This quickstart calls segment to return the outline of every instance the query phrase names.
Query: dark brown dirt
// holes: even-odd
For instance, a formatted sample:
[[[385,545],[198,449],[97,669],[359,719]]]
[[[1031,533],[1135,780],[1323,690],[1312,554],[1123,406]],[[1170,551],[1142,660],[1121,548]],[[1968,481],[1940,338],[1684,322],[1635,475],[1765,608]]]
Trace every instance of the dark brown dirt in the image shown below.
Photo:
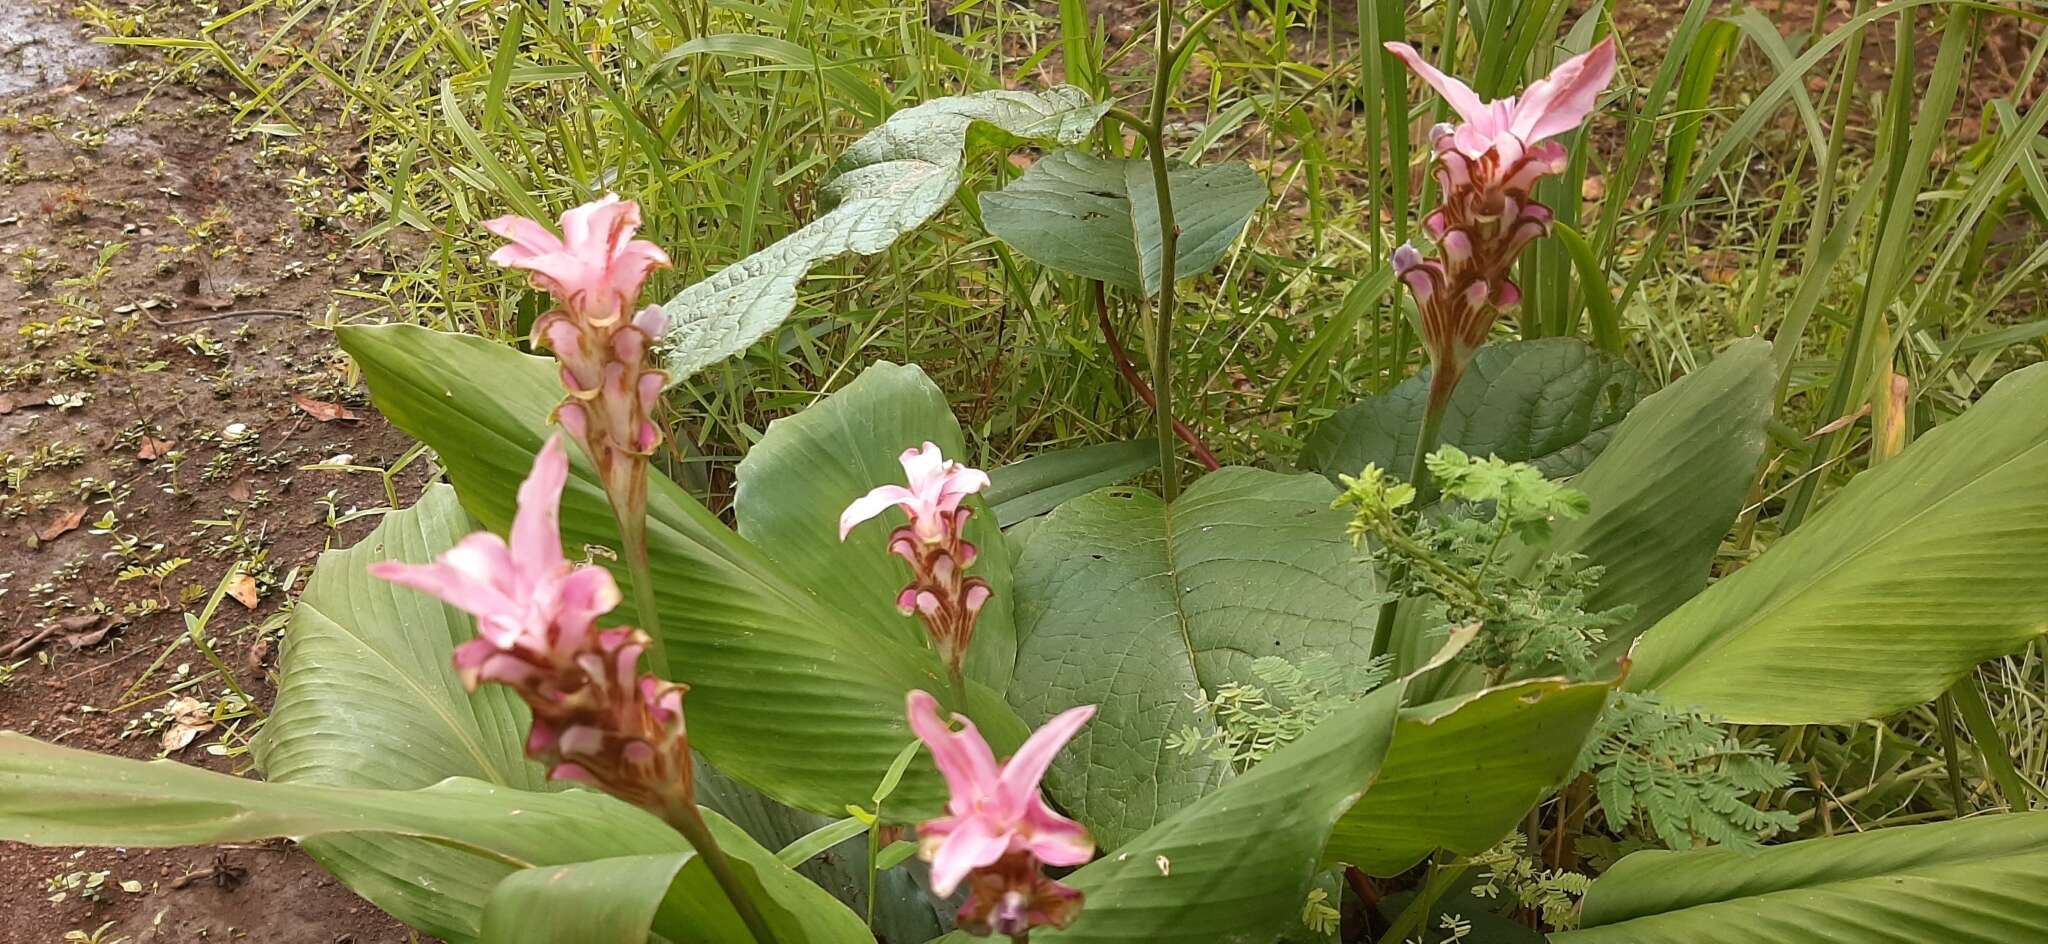
[[[54,88],[37,72],[35,90],[0,98],[0,285],[0,668],[20,663],[0,688],[0,726],[66,745],[139,758],[162,757],[166,705],[188,696],[210,726],[168,757],[236,774],[250,771],[247,739],[261,721],[232,692],[268,703],[271,656],[291,600],[321,549],[357,541],[374,523],[374,514],[336,523],[352,511],[389,505],[381,475],[305,469],[346,453],[359,466],[390,466],[411,446],[358,398],[346,364],[324,329],[336,289],[383,262],[330,225],[345,188],[295,140],[234,133],[226,103],[160,74],[160,63],[88,46],[85,71]],[[0,843],[0,944],[60,942],[73,930],[107,943],[255,941],[374,944],[412,940],[409,931],[368,905],[288,844],[164,850],[69,850]],[[225,597],[203,634],[232,677],[222,676],[185,636],[185,621],[238,565],[250,575],[248,605]],[[7,17],[41,17],[37,43],[77,26],[10,3]],[[421,486],[422,462],[397,479],[397,501],[407,504]],[[46,55],[16,62],[12,75],[48,68]],[[358,418],[321,421],[332,403]]]

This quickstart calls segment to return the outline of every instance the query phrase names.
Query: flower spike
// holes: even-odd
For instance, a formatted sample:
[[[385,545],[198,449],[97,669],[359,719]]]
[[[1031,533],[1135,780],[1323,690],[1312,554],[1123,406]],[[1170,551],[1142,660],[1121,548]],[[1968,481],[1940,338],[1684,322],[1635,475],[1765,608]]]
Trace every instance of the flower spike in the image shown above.
[[[1569,59],[1518,95],[1491,102],[1481,99],[1467,84],[1435,68],[1406,43],[1388,42],[1386,48],[1446,99],[1462,121],[1438,126],[1431,133],[1436,177],[1443,191],[1443,204],[1425,217],[1423,229],[1437,242],[1438,258],[1429,258],[1416,246],[1396,249],[1391,264],[1420,307],[1424,341],[1434,369],[1429,402],[1431,412],[1441,411],[1474,353],[1485,341],[1500,312],[1518,305],[1523,295],[1509,274],[1523,248],[1551,231],[1553,212],[1531,196],[1539,179],[1565,170],[1569,155],[1555,137],[1581,125],[1614,75],[1617,54],[1611,36],[1585,53]]]
[[[890,533],[888,549],[910,563],[914,577],[897,595],[898,609],[906,615],[916,615],[925,625],[928,636],[959,686],[965,654],[980,612],[993,592],[983,578],[963,574],[978,558],[978,549],[962,536],[971,511],[961,502],[991,484],[987,473],[944,458],[937,444],[926,442],[919,448],[906,449],[899,458],[909,485],[881,484],[850,504],[839,517],[839,538],[843,542],[855,527],[894,506],[904,509],[910,522]]]

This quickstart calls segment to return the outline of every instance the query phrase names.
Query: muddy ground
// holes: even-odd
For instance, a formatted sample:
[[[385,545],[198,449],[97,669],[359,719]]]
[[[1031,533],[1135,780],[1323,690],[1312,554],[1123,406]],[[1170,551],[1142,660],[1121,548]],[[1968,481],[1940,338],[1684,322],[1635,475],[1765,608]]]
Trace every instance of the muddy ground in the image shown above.
[[[411,444],[366,407],[324,325],[347,313],[334,294],[385,261],[327,223],[339,191],[326,168],[290,139],[236,132],[226,102],[161,75],[155,61],[84,43],[80,26],[33,4],[0,5],[0,365],[0,727],[89,750],[247,771],[247,732],[270,695],[269,672],[289,603],[321,549],[357,541],[390,502],[381,474],[312,468],[319,465],[391,466]],[[412,940],[408,931],[336,883],[307,856],[284,844],[172,850],[55,850],[0,843],[0,941],[385,943]],[[222,598],[195,645],[185,626],[219,588]],[[401,504],[418,494],[425,461],[392,483]]]

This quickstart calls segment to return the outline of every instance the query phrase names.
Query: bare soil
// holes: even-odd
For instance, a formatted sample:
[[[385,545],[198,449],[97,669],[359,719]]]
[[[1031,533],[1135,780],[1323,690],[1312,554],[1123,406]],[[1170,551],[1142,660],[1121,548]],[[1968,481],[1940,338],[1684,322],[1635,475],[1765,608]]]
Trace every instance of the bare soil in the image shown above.
[[[248,737],[261,720],[254,706],[268,704],[275,640],[318,552],[360,539],[376,518],[349,514],[390,505],[380,474],[306,469],[333,459],[371,468],[392,465],[411,443],[368,408],[326,330],[337,290],[384,262],[328,222],[345,188],[296,141],[236,132],[225,100],[161,75],[159,63],[86,43],[78,25],[38,5],[11,2],[0,12],[0,293],[0,680],[0,726],[66,745],[139,758],[163,757],[237,774],[249,772]],[[69,850],[0,843],[0,944],[56,944],[74,930],[103,943],[242,941],[376,944],[414,940],[409,931],[350,892],[289,843],[168,850]],[[185,620],[239,570],[202,634],[225,674],[187,637]],[[397,479],[400,504],[418,494],[419,470]]]

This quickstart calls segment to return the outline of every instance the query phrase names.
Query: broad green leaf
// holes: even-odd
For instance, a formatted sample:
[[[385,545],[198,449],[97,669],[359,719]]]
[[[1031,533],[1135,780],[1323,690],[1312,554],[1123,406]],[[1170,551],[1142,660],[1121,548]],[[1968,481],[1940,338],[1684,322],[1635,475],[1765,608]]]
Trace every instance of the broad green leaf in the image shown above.
[[[917,366],[873,364],[849,385],[794,415],[776,420],[737,467],[736,511],[740,534],[778,563],[793,582],[867,632],[917,650],[928,645],[921,623],[896,609],[897,592],[910,580],[910,568],[887,548],[889,534],[908,520],[904,512],[894,508],[858,527],[842,542],[836,528],[841,511],[877,485],[906,483],[899,455],[930,440],[951,460],[969,461],[961,432],[944,395]],[[982,611],[967,655],[967,675],[1000,692],[1008,685],[1016,655],[1009,556],[1000,527],[979,498],[966,503],[975,512],[966,525],[966,538],[983,552],[970,572],[988,581],[994,594]]]
[[[1569,337],[1490,344],[1479,350],[1451,399],[1443,421],[1442,441],[1478,456],[1495,455],[1505,460],[1531,463],[1552,479],[1572,476],[1587,468],[1607,445],[1616,428],[1642,395],[1642,378],[1620,361]],[[1381,396],[1368,398],[1331,416],[1308,438],[1301,465],[1331,477],[1356,474],[1369,463],[1404,477],[1411,467],[1429,380],[1427,368]]]
[[[1772,413],[1772,372],[1769,345],[1759,339],[1735,343],[1706,366],[1642,400],[1614,432],[1605,450],[1571,484],[1586,494],[1592,507],[1586,517],[1558,524],[1550,549],[1585,554],[1589,563],[1607,568],[1599,587],[1586,604],[1591,611],[1627,604],[1637,607],[1633,620],[1611,630],[1602,655],[1617,660],[1640,632],[1705,588],[1715,553],[1743,507],[1765,445],[1765,425]]]
[[[496,869],[485,889],[519,870],[566,865],[622,856],[688,857],[690,849],[681,836],[650,814],[604,795],[582,790],[538,794],[458,777],[418,790],[363,789],[247,780],[167,761],[143,762],[51,745],[12,733],[0,733],[0,838],[40,845],[165,847],[322,836],[383,834],[431,841],[470,856],[479,869]],[[769,902],[769,918],[795,940],[866,941],[862,922],[821,890],[794,876],[768,853],[714,813],[707,817],[760,901]],[[663,905],[661,931],[736,927],[729,903],[710,884],[701,863],[682,862],[677,887]],[[484,896],[468,885],[430,890],[450,898],[448,912],[470,920],[418,926],[430,933],[462,940],[476,938]]]
[[[816,264],[849,252],[867,256],[878,253],[934,215],[951,200],[961,181],[966,152],[977,124],[991,127],[1004,136],[1072,144],[1084,139],[1107,108],[1076,87],[1059,86],[1043,92],[995,91],[935,99],[895,113],[851,146],[836,165],[834,178],[821,189],[821,203],[832,206],[823,215],[777,242],[688,287],[662,306],[671,323],[665,339],[668,370],[678,382],[743,350],[782,324],[797,304],[797,285]]]
[[[1160,290],[1162,240],[1158,225],[1157,193],[1150,162],[1143,159],[1104,159],[1076,150],[1064,150],[1040,160],[1003,190],[981,195],[983,223],[990,232],[1028,258],[1050,268],[1154,295]],[[1218,264],[1256,210],[1268,197],[1266,181],[1246,164],[1233,162],[1169,169],[1168,178],[1179,236],[1176,254],[1176,278],[1197,276]]]
[[[1251,661],[1267,655],[1299,660],[1317,652],[1354,666],[1368,659],[1378,599],[1371,575],[1344,536],[1344,515],[1329,508],[1335,489],[1318,477],[1232,467],[1201,478],[1170,508],[1149,492],[1113,488],[1068,502],[1036,524],[1017,562],[1019,653],[1011,700],[1025,718],[1038,722],[1076,704],[1097,704],[1099,713],[1054,763],[1048,778],[1050,792],[1088,827],[1104,849],[1115,850],[1225,780],[1228,764],[1200,753],[1189,755],[1165,746],[1166,737],[1186,729],[1208,730],[1213,724],[1191,699],[1230,681],[1252,682]]]
[[[1005,528],[1050,511],[1065,502],[1104,487],[1120,484],[1156,466],[1158,454],[1154,439],[1107,443],[1050,451],[990,471],[991,487],[983,494],[999,524]]]
[[[696,856],[688,852],[611,858],[517,871],[495,887],[485,909],[482,939],[493,944],[642,944],[652,928],[669,944],[723,944],[752,941],[751,935],[730,907],[704,907],[703,902],[724,901],[724,894],[706,868],[689,868]],[[753,899],[780,940],[869,944],[875,939],[857,915],[783,864],[741,829],[714,816],[707,818],[734,870],[746,886],[763,890]]]
[[[465,692],[450,665],[453,647],[474,635],[474,621],[430,597],[368,576],[369,564],[390,558],[418,563],[430,560],[480,525],[458,506],[453,489],[435,485],[412,507],[387,514],[370,534],[352,548],[324,552],[285,630],[275,704],[253,747],[260,766],[270,781],[398,790],[428,787],[451,777],[464,777],[524,790],[547,790],[540,766],[522,756],[529,711],[502,685]],[[473,936],[483,898],[505,873],[504,864],[439,842],[386,832],[307,837],[304,848],[355,891],[401,920],[443,936]]]
[[[530,713],[508,687],[486,685],[473,694],[464,690],[451,665],[453,649],[474,635],[473,619],[431,597],[369,576],[369,565],[386,560],[426,563],[482,525],[462,510],[451,487],[431,486],[412,507],[386,514],[370,534],[351,548],[323,552],[286,629],[278,669],[278,696],[253,748],[267,780],[392,789],[422,788],[450,777],[468,777],[525,790],[545,789],[542,767],[522,754]]]
[[[722,770],[792,806],[838,816],[849,803],[865,803],[910,734],[903,715],[903,694],[914,687],[944,693],[946,677],[929,650],[900,645],[825,605],[665,477],[655,474],[649,492],[651,555],[673,676],[692,685],[687,701],[693,745]],[[394,325],[340,330],[342,345],[364,369],[376,406],[395,424],[434,448],[466,510],[495,530],[510,525],[515,491],[548,433],[546,421],[560,393],[551,363],[481,339]],[[563,497],[561,521],[566,545],[616,546],[616,527],[586,458],[572,448],[572,477]],[[973,685],[971,714],[999,750],[1015,747],[1023,738],[1023,726],[994,692]],[[914,766],[891,804],[890,815],[908,818],[940,807],[944,787],[927,761]],[[614,562],[613,573],[623,586],[631,576]]]
[[[1305,898],[1333,824],[1373,782],[1387,751],[1404,686],[1399,681],[1384,685],[1233,781],[1190,805],[1066,879],[1086,895],[1080,915],[1066,932],[1035,932],[1032,939],[1069,944],[1222,944],[1269,941],[1299,923]]]
[[[1970,411],[1922,436],[1899,456],[1857,476],[1813,518],[1752,563],[1686,603],[1644,634],[1636,646],[1628,690],[1658,692],[1667,703],[1697,707],[1739,723],[1844,723],[1888,714],[1933,698],[1980,661],[2020,649],[2048,629],[2048,600],[2040,579],[2048,564],[2048,364],[2007,375]]]
[[[1517,826],[1529,809],[1567,779],[1586,737],[1604,707],[1610,685],[1545,679],[1516,683],[1460,698],[1403,710],[1379,777],[1363,798],[1337,823],[1324,856],[1327,862],[1352,864],[1372,875],[1391,876],[1405,871],[1439,848],[1468,856],[1490,849]]]
[[[1991,816],[1802,841],[1756,850],[1645,851],[1630,855],[1595,882],[1585,900],[1581,930],[1551,935],[1555,944],[1751,944],[1768,941],[1825,941],[1831,944],[2001,944],[2037,940],[2048,925],[2048,895],[2042,895],[2043,875],[2048,873],[2048,812]]]
[[[566,865],[525,869],[508,876],[493,890],[484,912],[481,938],[494,944],[566,944],[577,941],[643,944],[666,895],[687,862],[694,858],[689,852],[599,859]],[[735,921],[721,929],[727,936],[723,940],[746,941],[749,932]],[[684,940],[722,940],[692,927]],[[709,888],[688,890],[696,894],[719,895],[718,887],[703,873]]]

